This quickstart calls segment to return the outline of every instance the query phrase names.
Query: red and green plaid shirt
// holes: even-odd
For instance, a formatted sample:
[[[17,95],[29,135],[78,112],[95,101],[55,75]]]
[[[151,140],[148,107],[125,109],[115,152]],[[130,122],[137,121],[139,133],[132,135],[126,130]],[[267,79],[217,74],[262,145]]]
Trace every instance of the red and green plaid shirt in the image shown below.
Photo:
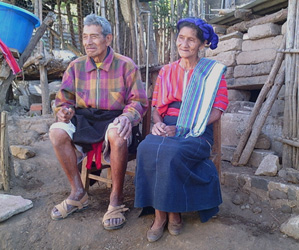
[[[137,67],[131,59],[115,52],[110,48],[109,53],[99,68],[97,69],[94,63],[89,57],[85,56],[79,58],[70,63],[63,77],[60,89],[56,96],[55,105],[55,114],[61,107],[84,108],[96,108],[106,110],[123,110],[123,114],[129,118],[133,125],[137,125],[146,111],[148,104],[145,90]]]

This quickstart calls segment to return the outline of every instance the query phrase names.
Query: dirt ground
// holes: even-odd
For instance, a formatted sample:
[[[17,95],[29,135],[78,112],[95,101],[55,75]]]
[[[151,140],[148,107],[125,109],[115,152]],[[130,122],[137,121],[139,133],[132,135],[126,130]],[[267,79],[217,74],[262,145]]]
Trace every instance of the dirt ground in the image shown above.
[[[261,208],[261,213],[253,213],[247,209],[243,209],[239,206],[232,203],[232,197],[239,191],[222,186],[223,203],[220,207],[220,214],[206,223],[201,223],[196,212],[186,213],[182,215],[184,222],[184,229],[182,234],[178,236],[172,236],[166,231],[161,239],[154,243],[149,243],[146,238],[146,232],[153,220],[153,215],[139,216],[141,210],[134,207],[134,190],[133,177],[126,176],[125,187],[125,205],[131,209],[126,214],[127,222],[123,229],[112,231],[105,231],[101,224],[102,217],[106,211],[108,205],[110,190],[103,184],[95,184],[90,188],[89,197],[89,208],[79,213],[75,213],[64,220],[54,221],[50,218],[50,212],[53,207],[67,197],[69,192],[69,185],[55,156],[50,142],[46,134],[30,145],[36,152],[36,156],[26,160],[13,159],[24,166],[30,166],[30,171],[26,172],[19,178],[13,177],[12,188],[9,194],[18,195],[33,201],[33,208],[14,216],[0,224],[0,249],[10,250],[27,249],[85,249],[169,249],[173,250],[180,249],[228,249],[233,250],[256,249],[273,250],[277,249],[294,250],[299,250],[299,242],[280,233],[279,226],[290,216],[270,208],[266,202],[256,200],[255,204]],[[129,167],[134,169],[135,163],[131,162]],[[227,163],[222,163],[224,168]]]

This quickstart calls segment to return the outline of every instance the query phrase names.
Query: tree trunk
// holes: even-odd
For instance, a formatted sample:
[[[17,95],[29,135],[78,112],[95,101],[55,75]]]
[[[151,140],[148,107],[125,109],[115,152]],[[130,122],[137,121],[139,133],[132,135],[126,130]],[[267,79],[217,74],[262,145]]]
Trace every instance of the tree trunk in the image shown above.
[[[153,19],[151,15],[150,20],[149,29],[146,30],[149,31],[149,64],[158,64],[158,57],[157,46],[156,46],[154,37],[153,32]],[[148,3],[140,3],[143,9],[147,11],[151,11],[151,10]]]
[[[138,24],[139,30],[139,34],[138,38],[139,44],[138,46],[139,50],[139,59],[138,64],[139,66],[142,65],[146,64],[146,49],[144,37],[144,34],[147,34],[146,30],[144,26],[144,19],[145,21],[144,15],[137,15],[137,18],[139,25]],[[140,13],[140,10],[139,1],[136,0],[138,10]]]
[[[77,16],[78,20],[78,31],[80,47],[81,52],[84,53],[83,41],[82,40],[83,28],[83,24],[82,7],[82,0],[77,0],[77,10],[78,18]]]
[[[120,36],[119,33],[119,26],[118,9],[118,0],[114,0],[114,7],[115,23],[115,34],[114,38],[115,44],[115,51],[119,53],[120,53],[119,36]]]
[[[105,2],[105,1],[106,0],[101,0],[100,6],[101,12],[101,16],[106,18]]]
[[[64,40],[63,35],[64,37],[63,30],[61,15],[61,0],[57,0],[58,16],[59,31],[60,35],[61,48],[64,49]]]
[[[173,28],[174,22],[174,4],[173,0],[171,0],[171,26],[170,43],[170,62],[176,61],[175,60],[175,41],[174,43],[175,38],[174,27]]]

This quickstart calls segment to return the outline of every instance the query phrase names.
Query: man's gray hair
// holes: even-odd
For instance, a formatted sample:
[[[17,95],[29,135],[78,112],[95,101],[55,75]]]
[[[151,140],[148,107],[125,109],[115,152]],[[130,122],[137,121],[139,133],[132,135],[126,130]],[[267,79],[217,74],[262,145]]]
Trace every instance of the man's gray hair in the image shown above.
[[[100,26],[102,29],[102,33],[105,37],[109,34],[112,34],[112,31],[111,26],[107,19],[103,17],[93,14],[88,14],[84,19],[84,27],[85,25],[88,26],[93,25]]]

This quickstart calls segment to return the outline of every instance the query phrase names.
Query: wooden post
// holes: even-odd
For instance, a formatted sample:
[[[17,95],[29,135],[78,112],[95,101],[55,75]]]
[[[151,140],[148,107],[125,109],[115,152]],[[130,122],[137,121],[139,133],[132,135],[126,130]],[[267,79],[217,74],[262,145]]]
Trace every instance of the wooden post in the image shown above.
[[[285,78],[285,105],[284,114],[283,135],[283,139],[290,140],[293,138],[298,138],[299,134],[298,127],[298,121],[299,117],[298,110],[298,94],[296,93],[298,90],[298,69],[299,59],[297,54],[291,53],[286,53],[285,65],[286,69]],[[291,50],[295,51],[299,49],[299,40],[297,34],[298,30],[299,14],[299,4],[297,0],[289,0],[288,13],[287,28],[286,37],[287,35],[286,50],[291,51]],[[297,148],[295,148],[287,143],[284,143],[283,147],[282,164],[284,168],[289,167],[299,169],[298,162],[299,153]]]
[[[3,111],[2,113],[1,111],[1,121],[0,140],[0,173],[2,176],[3,182],[3,186],[5,191],[9,191],[10,187],[10,175],[9,156],[8,158],[9,154],[7,139],[7,112]]]
[[[41,60],[39,61],[40,81],[42,93],[42,115],[45,115],[50,114],[50,101],[49,90],[47,74],[47,69],[45,64],[43,63],[47,60]],[[35,12],[39,14],[37,15],[41,18],[39,19],[42,20],[42,0],[39,0],[38,8]],[[45,59],[46,53],[45,55],[45,50],[44,45],[42,41],[41,40],[39,45],[40,47],[40,52],[43,56],[43,59]],[[63,41],[63,35],[62,37],[62,43]]]

